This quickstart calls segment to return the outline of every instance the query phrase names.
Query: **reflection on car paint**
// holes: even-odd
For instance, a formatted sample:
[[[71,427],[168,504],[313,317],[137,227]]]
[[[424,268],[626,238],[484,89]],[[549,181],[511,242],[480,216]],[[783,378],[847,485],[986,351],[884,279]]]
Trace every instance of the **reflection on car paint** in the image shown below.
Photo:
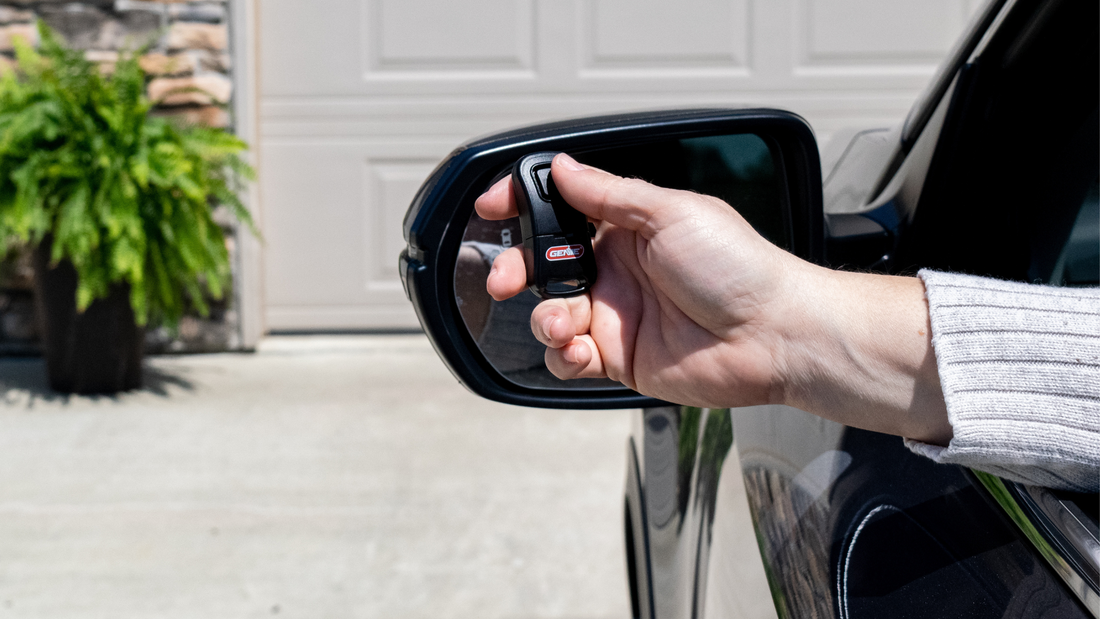
[[[974,476],[959,467],[935,464],[906,450],[898,438],[832,424],[798,410],[779,406],[734,410],[734,427],[748,498],[778,616],[855,619],[886,616],[939,617],[950,607],[952,616],[1003,618],[1018,617],[1083,617],[1085,611],[1046,568],[1042,560],[980,486]]]
[[[783,473],[757,464],[742,463],[743,473],[750,506],[765,562],[765,568],[779,617],[834,617],[833,597],[823,584],[831,582],[827,538],[828,509]]]
[[[733,443],[732,426],[728,409],[706,409],[686,406],[645,409],[643,423],[643,456],[641,465],[645,490],[644,497],[652,574],[654,615],[662,619],[698,617],[705,597],[706,575],[720,472]]]

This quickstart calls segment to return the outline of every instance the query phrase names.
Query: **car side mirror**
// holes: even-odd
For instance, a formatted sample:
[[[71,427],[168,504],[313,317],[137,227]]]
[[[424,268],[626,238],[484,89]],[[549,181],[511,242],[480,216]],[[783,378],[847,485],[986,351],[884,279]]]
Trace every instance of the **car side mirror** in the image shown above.
[[[630,408],[665,404],[606,379],[558,380],[543,364],[544,347],[530,334],[529,313],[540,300],[528,291],[500,303],[489,298],[484,283],[494,257],[506,248],[521,243],[518,220],[485,221],[474,213],[474,200],[509,171],[520,156],[539,151],[565,151],[579,161],[623,176],[637,177],[664,187],[685,189],[719,197],[734,207],[766,238],[802,258],[821,263],[823,254],[822,184],[818,149],[810,127],[802,118],[786,111],[762,109],[692,109],[596,117],[539,125],[492,135],[463,144],[443,160],[418,191],[403,221],[407,247],[400,255],[400,274],[407,294],[433,346],[455,376],[472,391],[491,400],[520,405],[556,408]]]

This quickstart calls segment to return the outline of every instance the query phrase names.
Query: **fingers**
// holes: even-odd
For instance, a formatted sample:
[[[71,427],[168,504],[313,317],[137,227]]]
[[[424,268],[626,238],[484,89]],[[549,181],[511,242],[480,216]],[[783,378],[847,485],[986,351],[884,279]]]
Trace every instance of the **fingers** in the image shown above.
[[[556,377],[565,380],[576,378],[602,378],[606,376],[600,356],[596,354],[597,348],[593,339],[587,335],[581,335],[562,348],[547,348],[544,359],[547,367]]]
[[[475,209],[479,216],[487,220],[501,220],[518,216],[518,210],[516,204],[510,176],[507,176],[496,183],[475,200]]]
[[[548,369],[558,378],[565,379],[584,377],[605,377],[604,368],[594,341],[587,333],[591,324],[591,302],[588,294],[575,297],[549,300],[538,305],[532,314],[531,323],[532,332],[539,341],[548,347],[544,358]]]
[[[595,343],[587,333],[591,326],[591,299],[587,294],[574,297],[548,300],[539,304],[531,314],[531,329],[536,339],[548,347],[545,356],[546,365],[554,375],[562,379],[605,376],[603,365],[599,357]],[[504,300],[522,292],[527,287],[522,252],[518,247],[509,249],[497,256],[487,280],[487,290],[495,300]]]
[[[614,224],[640,233],[647,238],[652,238],[659,226],[659,219],[655,219],[660,213],[683,203],[686,196],[695,195],[688,192],[661,188],[641,180],[623,178],[577,162],[563,153],[556,156],[552,163],[552,174],[555,185],[566,202],[592,219],[609,221]]]
[[[552,164],[554,183],[568,203],[594,220],[608,220],[617,225],[646,234],[647,227],[653,225],[653,217],[664,209],[681,203],[688,192],[661,188],[641,180],[623,178],[580,163],[563,153],[556,156]],[[498,181],[475,201],[475,210],[483,219],[500,220],[518,216],[510,175]]]
[[[588,294],[574,297],[548,300],[539,304],[531,314],[531,330],[537,340],[551,348],[561,348],[569,344],[578,334],[588,332],[591,322],[591,302]]]
[[[486,290],[496,301],[502,301],[518,294],[526,288],[526,269],[522,249],[518,246],[507,249],[496,257],[486,280]]]

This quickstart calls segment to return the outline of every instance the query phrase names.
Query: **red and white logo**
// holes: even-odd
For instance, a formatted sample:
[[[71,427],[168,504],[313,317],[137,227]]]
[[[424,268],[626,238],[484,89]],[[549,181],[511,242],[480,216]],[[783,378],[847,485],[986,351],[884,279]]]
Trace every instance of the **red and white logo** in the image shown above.
[[[563,245],[550,247],[546,252],[546,259],[550,261],[570,260],[579,258],[584,252],[584,247],[580,244],[574,244],[572,245]]]

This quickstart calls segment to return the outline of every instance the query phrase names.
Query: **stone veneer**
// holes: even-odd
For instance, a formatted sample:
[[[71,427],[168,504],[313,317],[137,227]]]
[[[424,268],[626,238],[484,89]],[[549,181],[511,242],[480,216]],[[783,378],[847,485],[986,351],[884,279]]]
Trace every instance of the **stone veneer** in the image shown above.
[[[232,122],[227,108],[234,91],[229,43],[229,12],[226,0],[187,1],[173,0],[0,0],[0,64],[11,64],[14,37],[37,41],[36,19],[41,18],[74,47],[85,50],[86,57],[109,68],[120,52],[152,44],[140,60],[149,77],[148,96],[159,103],[154,114],[177,117],[186,122],[229,128]],[[39,351],[32,288],[32,273],[27,255],[16,253],[0,260],[0,355],[35,354]],[[212,304],[210,317],[184,316],[176,335],[159,328],[146,336],[148,352],[196,352],[239,348],[238,321],[227,294],[226,301]],[[235,248],[232,224],[223,216],[230,252]]]

